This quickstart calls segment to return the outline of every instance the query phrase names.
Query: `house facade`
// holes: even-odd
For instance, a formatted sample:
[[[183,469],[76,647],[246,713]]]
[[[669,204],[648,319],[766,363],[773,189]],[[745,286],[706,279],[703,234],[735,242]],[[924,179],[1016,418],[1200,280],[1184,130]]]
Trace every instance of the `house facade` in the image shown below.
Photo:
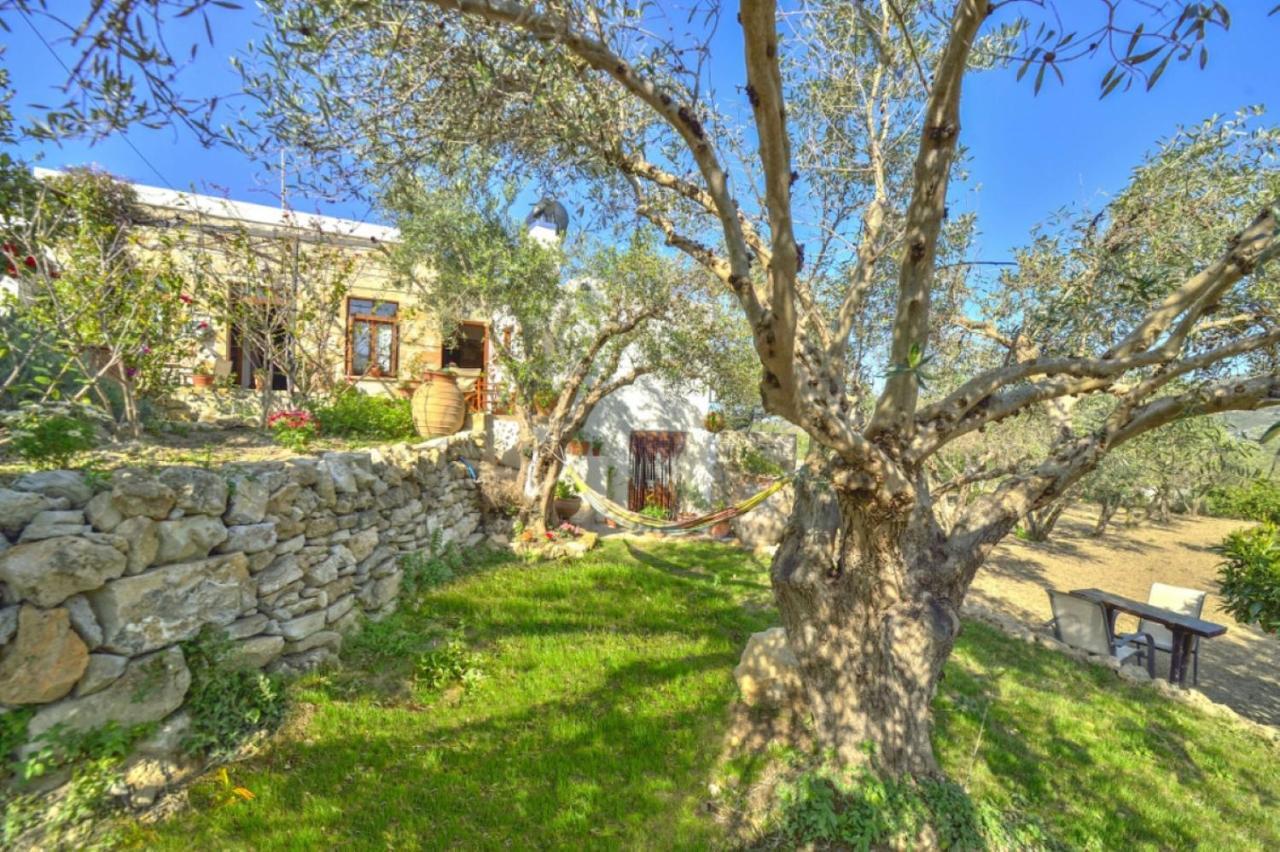
[[[504,389],[491,344],[491,335],[504,333],[501,323],[485,317],[468,318],[447,342],[436,319],[422,309],[389,262],[389,252],[400,236],[395,228],[325,216],[302,214],[261,204],[134,184],[137,201],[147,216],[143,228],[178,235],[177,250],[202,253],[231,308],[229,315],[245,321],[219,322],[212,310],[195,318],[208,329],[191,364],[175,365],[189,384],[194,367],[212,373],[218,386],[253,391],[256,381],[269,383],[273,391],[290,391],[293,371],[282,360],[305,356],[324,365],[333,383],[349,383],[369,395],[409,394],[425,370],[453,367],[472,413],[492,417],[498,451],[513,466],[520,463],[512,448],[516,425],[503,404]],[[599,455],[571,456],[570,462],[593,488],[636,510],[653,501],[696,509],[711,503],[718,463],[715,437],[703,427],[713,399],[709,389],[675,388],[650,375],[604,399],[596,408],[583,431],[600,444]],[[261,320],[308,290],[307,282],[238,280],[228,234],[237,238],[295,245],[298,253],[338,249],[350,265],[341,297],[323,306],[312,305],[314,329],[307,339],[276,339]],[[564,223],[530,218],[531,234],[553,240]],[[55,174],[39,169],[36,176]]]

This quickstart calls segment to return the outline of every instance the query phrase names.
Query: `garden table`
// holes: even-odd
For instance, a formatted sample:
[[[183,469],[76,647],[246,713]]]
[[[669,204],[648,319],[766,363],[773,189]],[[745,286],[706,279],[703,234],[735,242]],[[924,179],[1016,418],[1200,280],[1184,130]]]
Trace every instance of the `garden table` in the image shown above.
[[[1187,668],[1186,664],[1194,637],[1211,638],[1225,634],[1228,630],[1225,626],[1168,610],[1112,593],[1093,588],[1073,590],[1071,594],[1099,603],[1104,607],[1108,615],[1110,632],[1114,635],[1114,624],[1117,613],[1122,612],[1165,625],[1172,635],[1169,682],[1185,687]]]

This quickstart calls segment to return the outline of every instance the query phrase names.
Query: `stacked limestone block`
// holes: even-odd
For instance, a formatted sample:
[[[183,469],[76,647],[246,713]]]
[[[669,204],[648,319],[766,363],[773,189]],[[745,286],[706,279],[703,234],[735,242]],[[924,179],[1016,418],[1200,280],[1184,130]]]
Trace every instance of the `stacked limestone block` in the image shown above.
[[[191,678],[180,645],[210,623],[226,629],[250,665],[287,673],[313,667],[334,657],[343,635],[363,617],[379,618],[392,610],[402,583],[398,557],[438,541],[472,547],[484,539],[476,488],[459,459],[475,455],[470,435],[431,442],[206,470],[192,467],[116,471],[108,482],[71,471],[31,473],[0,490],[0,712],[25,705],[37,708],[27,730],[32,738],[56,724],[87,730],[113,720],[125,725],[160,721],[159,732],[141,744],[132,776],[151,791],[171,779],[166,757],[175,757],[186,720],[181,708]]]

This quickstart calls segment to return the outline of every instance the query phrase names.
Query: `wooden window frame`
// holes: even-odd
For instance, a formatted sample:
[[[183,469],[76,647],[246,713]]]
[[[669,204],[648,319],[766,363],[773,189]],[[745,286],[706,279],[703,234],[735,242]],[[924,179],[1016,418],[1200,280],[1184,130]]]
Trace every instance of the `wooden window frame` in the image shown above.
[[[371,297],[348,295],[346,299],[345,368],[346,378],[361,380],[393,380],[398,377],[399,367],[399,302],[394,300]],[[366,373],[358,374],[353,372],[354,336],[357,322],[372,325],[389,325],[392,331],[391,340],[391,371],[377,377],[370,376]],[[374,302],[375,309],[378,304],[387,304],[394,305],[396,310],[395,318],[371,314],[353,314],[351,304],[353,300]],[[375,358],[374,337],[370,335],[370,358]]]

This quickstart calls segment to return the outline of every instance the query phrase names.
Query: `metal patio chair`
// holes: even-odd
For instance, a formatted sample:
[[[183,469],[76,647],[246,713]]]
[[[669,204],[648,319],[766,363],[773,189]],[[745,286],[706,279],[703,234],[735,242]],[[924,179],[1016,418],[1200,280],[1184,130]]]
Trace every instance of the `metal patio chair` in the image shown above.
[[[1053,616],[1052,625],[1056,638],[1070,646],[1096,654],[1115,658],[1122,664],[1131,659],[1140,664],[1145,656],[1148,673],[1154,678],[1154,648],[1148,635],[1146,653],[1134,642],[1119,642],[1112,633],[1110,621],[1106,610],[1101,604],[1064,592],[1048,590]]]
[[[1153,606],[1196,618],[1201,618],[1207,592],[1160,583],[1152,583],[1147,602]],[[1172,633],[1163,625],[1141,619],[1136,633],[1119,635],[1118,642],[1134,644],[1142,655],[1147,653],[1147,639],[1151,640],[1154,650],[1172,654]],[[1198,666],[1200,639],[1197,635],[1191,645],[1193,684],[1198,685]]]

